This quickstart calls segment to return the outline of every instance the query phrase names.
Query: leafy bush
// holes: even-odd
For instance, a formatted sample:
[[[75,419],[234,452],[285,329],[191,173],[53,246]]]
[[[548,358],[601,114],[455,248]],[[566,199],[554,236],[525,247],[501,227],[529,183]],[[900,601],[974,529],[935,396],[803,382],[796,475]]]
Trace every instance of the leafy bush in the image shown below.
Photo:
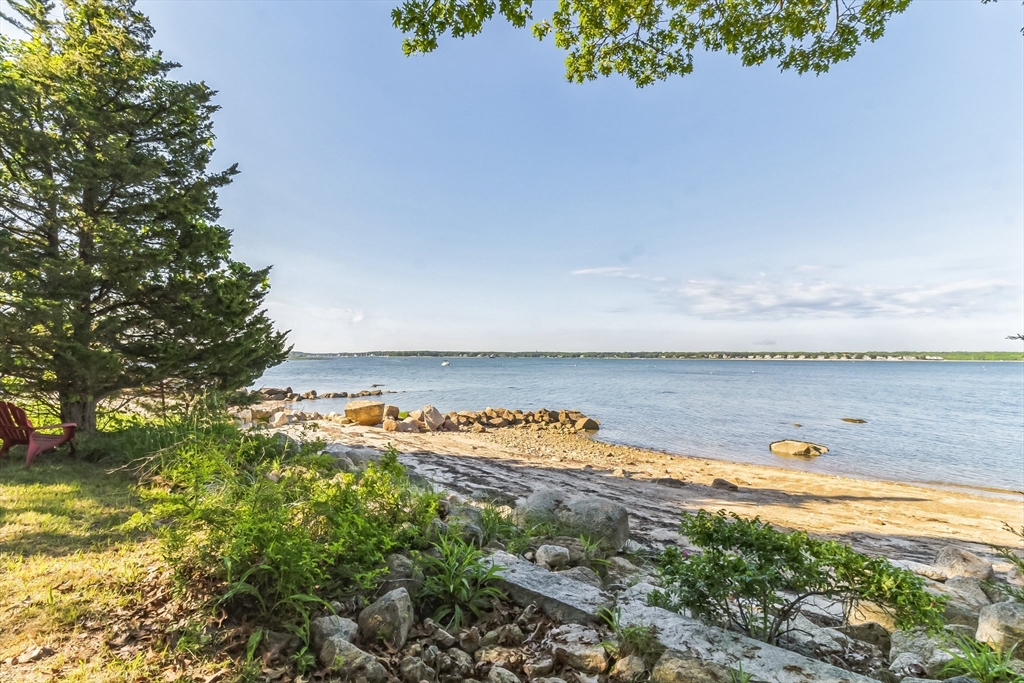
[[[687,610],[694,616],[773,644],[788,632],[788,625],[803,602],[814,595],[841,600],[849,607],[858,601],[869,601],[893,612],[898,629],[921,625],[934,629],[942,627],[943,604],[924,590],[922,578],[893,566],[883,558],[869,558],[838,542],[813,539],[801,532],[782,533],[756,518],[749,520],[721,511],[715,515],[703,510],[683,518],[679,531],[703,551],[692,556],[669,546],[658,562],[665,589],[651,593],[650,603],[676,611]]]
[[[412,489],[393,448],[361,474],[339,473],[331,456],[320,454],[320,444],[305,444],[241,431],[214,415],[204,423],[194,423],[181,430],[180,439],[158,451],[142,465],[156,485],[151,494],[156,500],[149,517],[161,538],[165,555],[183,582],[211,581],[222,594],[221,602],[259,611],[266,620],[302,625],[310,605],[344,593],[373,586],[384,568],[384,555],[395,549],[421,545],[427,525],[436,514],[436,495]]]
[[[945,651],[953,657],[944,667],[942,673],[946,677],[965,675],[975,679],[980,683],[1024,683],[1024,677],[1017,674],[1011,665],[1014,647],[1001,654],[987,645],[969,637],[959,635],[952,638],[954,648]]]
[[[430,607],[434,607],[434,619],[447,628],[458,629],[467,623],[469,614],[478,619],[497,600],[504,598],[504,594],[492,584],[502,567],[485,562],[483,552],[453,534],[448,534],[433,544],[437,554],[425,553],[421,556],[425,578],[419,597]]]

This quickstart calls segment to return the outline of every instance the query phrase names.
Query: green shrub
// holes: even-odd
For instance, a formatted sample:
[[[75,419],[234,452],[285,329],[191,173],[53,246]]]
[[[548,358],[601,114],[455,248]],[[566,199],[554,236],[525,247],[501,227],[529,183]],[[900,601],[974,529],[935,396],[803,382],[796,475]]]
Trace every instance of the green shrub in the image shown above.
[[[306,444],[239,431],[231,424],[215,418],[182,432],[181,438],[144,462],[155,483],[150,520],[159,533],[167,560],[183,582],[208,581],[221,593],[221,603],[258,611],[266,621],[303,625],[310,606],[332,597],[373,586],[383,571],[385,555],[396,549],[422,545],[426,527],[436,514],[437,496],[412,489],[393,448],[361,474],[339,473],[331,456],[321,454],[321,444]]]
[[[910,572],[896,568],[883,558],[867,557],[838,542],[813,539],[801,532],[783,533],[756,518],[750,520],[722,511],[714,515],[703,510],[683,518],[679,531],[703,552],[691,555],[669,546],[658,562],[664,588],[649,595],[650,603],[676,611],[688,610],[693,616],[773,644],[787,633],[789,623],[803,602],[814,595],[841,600],[849,607],[860,600],[873,602],[893,613],[898,629],[921,625],[934,629],[942,628],[943,603],[925,592],[922,579]]]
[[[504,599],[504,595],[493,583],[502,567],[485,562],[483,552],[451,533],[434,543],[436,554],[424,553],[421,558],[425,576],[425,580],[419,596],[429,608],[434,608],[433,618],[447,628],[458,629],[466,624],[470,615],[478,619],[497,600]]]
[[[604,608],[597,614],[611,629],[615,636],[615,642],[602,643],[612,656],[617,659],[629,656],[639,656],[648,668],[652,667],[666,650],[657,638],[658,630],[654,624],[644,624],[624,626],[621,622],[621,609],[612,610]]]
[[[987,645],[969,637],[958,635],[952,638],[953,648],[945,651],[953,657],[944,667],[942,673],[944,677],[965,675],[975,679],[980,683],[1024,683],[1024,677],[1017,674],[1011,665],[1014,648],[1000,654]]]

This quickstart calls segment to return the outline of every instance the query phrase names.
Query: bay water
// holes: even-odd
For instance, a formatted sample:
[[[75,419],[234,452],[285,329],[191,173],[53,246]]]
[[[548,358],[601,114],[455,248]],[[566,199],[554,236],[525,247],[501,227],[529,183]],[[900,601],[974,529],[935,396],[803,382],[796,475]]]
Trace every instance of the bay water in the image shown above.
[[[408,412],[429,403],[443,412],[498,407],[527,410],[546,409],[577,409],[602,423],[596,440],[686,455],[865,478],[977,489],[997,493],[1024,492],[1024,364],[1016,362],[923,362],[509,358],[359,357],[293,359],[267,371],[256,386],[291,387],[294,391],[353,392],[376,387],[395,392],[382,398]],[[769,452],[769,443],[786,438],[827,445],[829,453],[813,459],[782,458]],[[323,399],[295,406],[306,411],[342,412],[347,399]],[[862,424],[844,423],[843,418],[867,420]]]

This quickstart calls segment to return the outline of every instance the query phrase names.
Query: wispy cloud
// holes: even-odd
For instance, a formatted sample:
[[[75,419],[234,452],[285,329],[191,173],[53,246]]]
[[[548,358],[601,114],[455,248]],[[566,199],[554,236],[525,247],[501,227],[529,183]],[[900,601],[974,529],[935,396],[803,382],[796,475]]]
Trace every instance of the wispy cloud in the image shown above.
[[[665,301],[685,313],[703,318],[736,319],[826,316],[866,317],[905,316],[943,316],[963,315],[991,309],[1007,302],[1005,294],[1013,290],[1020,291],[1020,285],[994,280],[970,280],[934,286],[874,287],[824,282],[790,282],[762,279],[751,284],[717,280],[692,280],[679,287],[661,289]]]
[[[644,280],[655,282],[665,282],[667,278],[647,276],[624,267],[599,267],[571,271],[570,275],[577,276],[595,276]]]
[[[282,301],[270,300],[267,307],[276,315],[286,316],[290,315],[309,316],[321,322],[337,322],[351,324],[359,323],[365,319],[364,311],[360,309],[335,307],[328,306],[324,307],[307,304],[296,305]]]

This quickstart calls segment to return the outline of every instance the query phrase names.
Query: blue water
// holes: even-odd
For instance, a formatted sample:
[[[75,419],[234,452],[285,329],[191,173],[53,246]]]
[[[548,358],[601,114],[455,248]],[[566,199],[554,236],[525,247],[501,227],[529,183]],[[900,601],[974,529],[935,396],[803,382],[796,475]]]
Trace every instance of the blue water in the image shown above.
[[[599,440],[709,458],[778,466],[863,478],[1024,491],[1024,363],[635,360],[515,358],[451,358],[448,368],[437,358],[354,357],[290,361],[268,371],[256,386],[291,386],[294,391],[359,391],[375,384],[399,392],[385,399],[409,411],[430,402],[444,412],[499,407],[528,410],[572,408],[601,421]],[[825,444],[831,452],[812,460],[781,458],[770,453],[768,443],[786,438]],[[301,405],[321,412],[342,411],[346,399],[327,399]],[[866,419],[866,424],[845,424],[843,417]]]

